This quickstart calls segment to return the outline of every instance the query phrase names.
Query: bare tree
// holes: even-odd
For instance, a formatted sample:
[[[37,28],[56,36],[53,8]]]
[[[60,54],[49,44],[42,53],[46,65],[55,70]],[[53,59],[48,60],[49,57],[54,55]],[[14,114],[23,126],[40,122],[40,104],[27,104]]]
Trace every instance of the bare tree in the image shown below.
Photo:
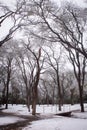
[[[77,94],[77,87],[78,87],[74,74],[73,70],[71,71],[68,70],[68,72],[66,72],[65,77],[65,82],[66,80],[65,86],[64,86],[67,91],[70,96],[69,96],[70,98],[70,102],[72,106],[74,104],[75,96],[76,92]],[[69,94],[69,93],[70,93],[71,94]]]
[[[5,100],[5,102],[4,102],[6,105],[6,110],[8,107],[8,101],[9,89],[11,78],[12,72],[12,68],[13,54],[11,49],[10,46],[6,47],[7,46],[3,46],[2,51],[0,53],[1,54],[0,57],[2,60],[0,60],[1,62],[2,69],[1,67],[2,75],[2,82],[4,86],[3,91],[3,97]]]
[[[19,56],[20,60],[18,58],[17,61],[19,68],[22,74],[22,77],[26,88],[26,99],[27,99],[27,103],[26,103],[28,108],[28,111],[30,111],[30,101],[31,101],[31,86],[29,86],[29,81],[30,79],[28,78],[28,75],[26,71],[26,64],[25,64],[24,57],[21,56],[21,57]],[[20,55],[20,54],[19,54]]]
[[[35,115],[36,113],[36,107],[38,95],[38,85],[40,77],[41,66],[40,65],[41,49],[42,48],[39,49],[38,54],[39,55],[34,54],[36,53],[32,51],[29,47],[30,46],[27,47],[30,52],[31,52],[35,59],[35,67],[31,74],[31,76],[33,76],[32,79],[32,84],[31,82],[32,90],[32,115]],[[36,72],[34,72],[35,69]],[[33,74],[33,75],[32,75],[32,74]]]
[[[83,95],[84,85],[85,77],[86,71],[85,73],[86,69],[87,61],[85,57],[81,55],[78,51],[73,51],[69,48],[68,48],[70,60],[72,65],[73,65],[74,73],[78,84],[79,90],[80,102],[81,108],[81,112],[84,112]]]
[[[59,52],[60,50],[59,54],[60,52],[59,56],[56,56],[55,52],[52,48],[51,46],[50,49],[50,50],[52,54],[51,56],[48,52],[45,51],[45,52],[47,55],[47,62],[54,71],[55,71],[56,75],[57,91],[58,91],[57,97],[58,95],[57,99],[58,97],[58,101],[57,101],[59,104],[59,110],[61,110],[62,100],[62,90],[60,80],[60,75],[61,71],[60,73],[60,68],[62,68],[63,71],[63,67],[61,67],[59,66],[62,66],[62,51],[60,48]],[[57,55],[58,55],[58,54],[57,53]]]
[[[35,12],[34,13],[36,17],[37,15],[36,19],[38,16],[37,23],[32,21],[33,24],[39,26],[40,32],[41,32],[42,29],[42,33],[38,33],[39,34],[34,33],[35,35],[36,36],[43,39],[53,42],[58,42],[56,43],[61,44],[65,47],[69,47],[78,51],[82,54],[87,58],[86,45],[86,40],[84,45],[83,38],[85,41],[84,33],[85,35],[86,29],[87,18],[86,16],[87,10],[83,8],[67,3],[66,3],[64,7],[63,5],[60,9],[57,5],[55,6],[51,1],[47,0],[46,1],[42,0],[37,2],[38,1],[34,0],[34,6],[36,5],[37,8]]]
[[[2,35],[2,38],[0,40],[0,47],[5,43],[9,41],[13,36],[14,33],[23,26],[24,26],[23,21],[22,23],[23,17],[20,17],[21,10],[23,5],[23,3],[19,4],[18,3],[17,1],[16,6],[16,7],[12,9],[14,10],[9,9],[11,8],[7,6],[2,4],[1,2],[0,5],[0,9],[1,13],[0,18],[0,28],[4,27],[2,26],[4,22],[5,24],[6,22],[6,27],[8,25],[9,19],[11,24],[11,25],[9,29],[8,28],[8,33],[3,34],[6,36],[3,37]]]
[[[30,104],[32,104],[32,114],[35,115],[36,113],[36,107],[38,95],[38,85],[40,77],[41,70],[43,66],[44,60],[43,60],[45,58],[42,58],[42,60],[41,59],[41,49],[40,47],[38,51],[37,49],[37,52],[32,49],[33,47],[30,42],[31,41],[27,41],[29,42],[29,44],[25,44],[25,42],[23,42],[23,45],[21,50],[20,48],[19,55],[19,59],[17,56],[17,60],[22,76],[26,89],[26,93],[27,105],[30,112]]]
[[[7,65],[7,75],[6,88],[6,110],[8,107],[8,98],[9,90],[9,86],[11,75],[11,68],[12,58],[8,58]]]

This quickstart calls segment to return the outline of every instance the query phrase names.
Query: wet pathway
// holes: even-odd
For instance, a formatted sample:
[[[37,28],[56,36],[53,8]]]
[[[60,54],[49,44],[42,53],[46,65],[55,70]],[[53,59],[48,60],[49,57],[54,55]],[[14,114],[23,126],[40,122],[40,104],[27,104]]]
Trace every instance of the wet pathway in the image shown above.
[[[47,119],[54,118],[54,116],[61,116],[72,117],[71,114],[73,111],[71,112],[60,113],[59,115],[59,113],[54,115],[55,114],[49,115],[41,115],[37,114],[37,116],[22,115],[18,115],[11,113],[7,113],[0,111],[0,117],[4,117],[7,116],[5,117],[9,116],[12,117],[10,116],[15,117],[19,117],[20,119],[20,121],[16,122],[17,123],[13,123],[6,125],[2,125],[0,126],[0,130],[22,130],[23,128],[24,127],[25,127],[31,123],[31,122],[36,120]],[[76,110],[76,112],[78,111],[80,110]],[[24,120],[21,120],[22,118]]]
[[[12,117],[10,116],[14,117],[18,117],[22,119],[24,119],[15,123],[13,123],[6,125],[2,125],[0,126],[0,130],[22,130],[22,128],[30,124],[30,122],[34,121],[39,119],[39,117],[35,116],[31,116],[21,115],[17,115],[9,113],[7,113],[0,111],[0,117],[4,117],[7,116],[5,117],[9,116]]]

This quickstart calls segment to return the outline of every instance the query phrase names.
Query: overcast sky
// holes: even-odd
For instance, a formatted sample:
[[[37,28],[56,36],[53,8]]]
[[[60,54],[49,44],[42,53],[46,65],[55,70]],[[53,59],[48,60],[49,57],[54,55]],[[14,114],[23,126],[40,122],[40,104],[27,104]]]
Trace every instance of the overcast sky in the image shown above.
[[[1,35],[0,36],[0,41],[4,35],[4,34],[8,34],[8,31],[11,25],[11,23],[12,22],[8,21],[4,23],[3,24],[1,28],[0,26],[0,31]],[[86,6],[87,8],[87,4],[84,3],[84,0],[75,0],[71,1],[72,0],[66,0],[69,1],[70,1],[77,4],[80,6],[84,6],[82,7]],[[0,2],[2,2],[6,4],[6,5],[10,5],[11,9],[12,8],[15,2],[14,1],[16,0],[0,0]],[[51,0],[57,2],[59,4],[62,2],[66,1],[65,0]],[[69,65],[72,70],[72,65],[71,67],[67,61],[67,65],[65,65],[69,67]],[[21,37],[21,34],[17,34],[19,35],[15,37],[19,38]]]
[[[70,0],[51,0],[58,3],[58,5],[62,2],[66,1],[70,1],[84,7],[85,5],[87,8],[87,4],[84,3],[85,0],[72,0],[74,1]],[[7,22],[5,26],[5,24],[2,25],[2,28],[0,28],[0,32],[3,32],[1,34],[3,35],[0,35],[0,39],[3,37],[7,30],[7,34],[8,32],[8,28],[10,27],[11,23],[9,22]],[[13,4],[14,5],[16,0],[0,0],[0,2],[2,2],[6,4],[6,5],[10,5],[10,8],[13,8]],[[7,25],[7,23],[8,23],[8,24]],[[4,29],[3,30],[3,28],[4,28]],[[6,28],[7,28],[7,29],[6,30]]]
[[[84,2],[86,0],[67,0],[66,1],[70,1],[77,4],[81,6],[87,6]],[[8,6],[8,4],[13,5],[15,0],[0,0],[0,2],[6,3]],[[64,2],[65,0],[51,0],[57,2],[57,3],[61,3],[61,1]]]
[[[85,6],[87,5],[83,2],[86,0],[52,0],[56,2],[61,2],[59,3],[66,1],[75,3],[79,5],[80,6]]]

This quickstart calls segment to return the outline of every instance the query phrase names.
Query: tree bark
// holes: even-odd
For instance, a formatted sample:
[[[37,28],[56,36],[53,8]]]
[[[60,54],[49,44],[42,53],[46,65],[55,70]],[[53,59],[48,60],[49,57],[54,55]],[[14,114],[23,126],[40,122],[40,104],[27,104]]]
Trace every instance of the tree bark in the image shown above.
[[[83,89],[81,85],[79,88],[80,100],[81,112],[84,112],[84,108],[83,97]]]

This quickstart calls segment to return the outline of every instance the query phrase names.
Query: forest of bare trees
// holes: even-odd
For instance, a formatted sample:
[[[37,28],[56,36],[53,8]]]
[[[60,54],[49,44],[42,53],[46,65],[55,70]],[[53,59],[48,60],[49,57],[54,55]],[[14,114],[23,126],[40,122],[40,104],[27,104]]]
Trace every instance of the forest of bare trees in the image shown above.
[[[79,103],[81,107],[81,112],[84,112],[84,104],[87,100],[87,79],[86,81],[87,75],[87,48],[86,44],[87,40],[86,34],[87,28],[87,8],[80,7],[72,3],[66,2],[60,6],[49,0],[29,0],[31,1],[23,0],[19,1],[21,2],[17,1],[12,10],[7,6],[0,2],[0,12],[1,10],[0,19],[0,27],[2,31],[2,27],[4,33],[5,27],[3,27],[4,23],[7,27],[9,18],[12,24],[6,33],[2,37],[2,32],[0,31],[1,36],[0,37],[0,105],[6,104],[5,105],[6,110],[9,104],[26,104],[30,112],[30,105],[32,105],[32,115],[36,115],[36,104],[58,104],[60,111],[62,105],[66,103],[74,104],[75,103]],[[18,39],[16,37],[20,36]],[[22,34],[22,37],[19,35]]]

